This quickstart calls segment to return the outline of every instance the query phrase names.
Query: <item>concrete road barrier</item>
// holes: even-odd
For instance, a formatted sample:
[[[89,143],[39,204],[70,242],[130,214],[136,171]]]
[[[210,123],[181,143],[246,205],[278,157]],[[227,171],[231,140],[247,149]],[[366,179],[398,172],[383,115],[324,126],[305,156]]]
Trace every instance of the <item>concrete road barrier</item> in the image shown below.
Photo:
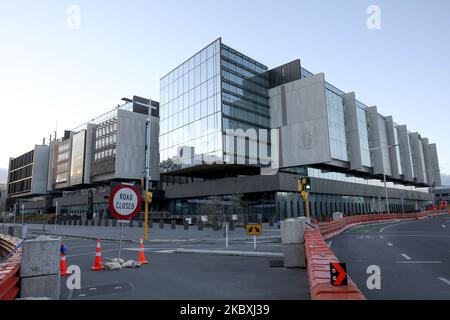
[[[283,248],[284,262],[284,266],[287,268],[296,268],[294,267],[304,268],[306,267],[306,263],[304,239],[304,231],[306,226],[306,222],[310,220],[304,217],[293,219],[288,219],[281,222],[281,235]]]
[[[61,238],[44,236],[40,236],[34,239],[26,240],[23,244],[22,258],[20,271],[21,283],[21,298],[42,298],[44,297],[59,300],[60,296],[60,274],[59,257]]]

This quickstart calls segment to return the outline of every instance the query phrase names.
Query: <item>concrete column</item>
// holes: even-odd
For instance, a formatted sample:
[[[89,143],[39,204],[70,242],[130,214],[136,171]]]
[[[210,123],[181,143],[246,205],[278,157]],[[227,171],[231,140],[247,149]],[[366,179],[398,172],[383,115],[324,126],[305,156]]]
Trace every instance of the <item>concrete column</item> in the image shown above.
[[[396,151],[398,147],[394,148],[389,148],[389,152],[391,169],[392,174],[391,175],[396,178],[400,178],[399,173],[397,152]],[[387,117],[385,117],[387,130],[388,142],[388,146],[391,146],[396,144],[394,129],[395,131],[396,129],[394,126],[392,115]]]
[[[309,220],[304,217],[300,217],[295,219],[288,219],[281,221],[281,234],[283,247],[284,263],[285,268],[299,268],[297,267],[306,268],[306,261],[304,240],[304,236],[305,222]]]
[[[429,143],[427,138],[422,138],[421,141],[423,148],[424,157],[425,163],[424,163],[428,185],[432,186],[433,184],[433,179],[432,170],[433,172],[431,161],[431,155]]]
[[[426,177],[424,163],[423,159],[424,157],[421,145],[421,142],[419,133],[415,132],[409,134],[410,139],[413,162],[414,173],[418,183],[426,183]]]
[[[361,149],[359,136],[360,136],[358,123],[357,112],[356,99],[355,94],[356,93],[353,92],[342,95],[344,106],[344,115],[345,119],[347,136],[348,138],[347,143],[349,151],[351,170],[361,169],[362,165],[361,154]]]
[[[431,167],[432,171],[433,181],[434,182],[436,187],[440,186],[442,185],[441,180],[439,162],[436,144],[431,144],[429,145],[430,155]]]
[[[60,280],[59,255],[61,238],[50,237],[46,236],[39,236],[38,238],[24,241],[23,248],[21,266],[20,270],[21,284],[21,298],[48,298],[60,300]]]
[[[375,106],[367,108],[367,119],[370,130],[369,131],[369,139],[371,148],[377,148],[381,147],[381,141],[377,107]],[[373,151],[373,166],[374,174],[383,174],[384,169],[382,152],[381,148]]]
[[[414,179],[413,170],[411,159],[411,151],[408,139],[407,125],[397,126],[398,132],[398,136],[400,152],[402,167],[403,174],[406,181],[413,182]]]

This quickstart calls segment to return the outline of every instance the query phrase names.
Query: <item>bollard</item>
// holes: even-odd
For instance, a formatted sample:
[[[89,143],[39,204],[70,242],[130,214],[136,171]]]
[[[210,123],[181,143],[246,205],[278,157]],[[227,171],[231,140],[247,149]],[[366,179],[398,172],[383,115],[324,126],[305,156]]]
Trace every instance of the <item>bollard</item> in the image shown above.
[[[229,229],[230,231],[234,231],[235,229],[235,223],[233,219],[231,219],[229,223]]]
[[[59,258],[61,238],[57,237],[40,236],[34,239],[24,241],[21,261],[20,274],[21,279],[20,284],[21,288],[20,292],[21,298],[46,298],[60,300],[60,273]]]
[[[164,220],[162,219],[160,219],[159,224],[159,228],[162,229],[164,228]]]
[[[89,220],[85,219],[84,221],[84,225],[87,226],[89,225]]]
[[[175,220],[171,220],[171,229],[176,229],[176,221]]]
[[[97,226],[102,226],[102,220],[101,219],[97,219]]]
[[[272,227],[274,226],[274,221],[273,217],[270,217],[269,220],[269,226]]]
[[[200,218],[198,221],[198,230],[203,230],[203,222]]]
[[[293,219],[288,219],[281,222],[281,233],[283,249],[284,263],[284,267],[289,268],[306,268],[306,260],[304,238],[304,230],[306,226],[305,222],[309,220],[304,217]]]
[[[91,221],[91,226],[95,226],[95,220],[93,217]]]
[[[153,221],[154,220],[150,219],[149,218],[148,223],[149,228],[153,228]]]
[[[143,227],[143,223],[140,219],[138,222],[138,227],[141,228]]]
[[[189,228],[189,223],[185,218],[184,223],[184,230],[188,230]]]
[[[129,227],[132,228],[134,223],[133,224],[133,220],[130,220],[129,223]]]
[[[105,227],[109,226],[109,219],[105,219],[104,221],[104,225]]]
[[[118,220],[114,219],[112,221],[112,227],[116,227],[117,225],[117,221]]]

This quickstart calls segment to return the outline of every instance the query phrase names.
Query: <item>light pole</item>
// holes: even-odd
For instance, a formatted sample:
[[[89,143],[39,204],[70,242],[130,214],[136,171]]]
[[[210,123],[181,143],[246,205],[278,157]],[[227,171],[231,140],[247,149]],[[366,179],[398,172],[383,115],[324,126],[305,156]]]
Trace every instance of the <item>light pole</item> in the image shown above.
[[[128,98],[122,98],[122,102],[123,101],[136,104],[143,106],[148,107],[148,116],[146,122],[146,138],[145,147],[146,151],[145,156],[145,177],[146,181],[145,192],[145,205],[144,228],[144,240],[148,240],[148,223],[149,195],[148,197],[149,191],[149,185],[151,184],[150,165],[151,164],[150,157],[151,132],[152,125],[151,118],[151,110],[156,110],[157,108],[151,105],[153,100],[149,99],[149,104],[142,103]]]
[[[431,173],[431,180],[432,178],[431,185],[431,191],[433,204],[433,208],[437,207],[436,203],[435,190],[436,186],[435,185],[434,177],[434,173],[439,172],[441,171],[439,170],[432,170]]]
[[[389,201],[387,186],[386,176],[384,160],[383,158],[383,177],[385,193],[386,206],[386,210],[388,214],[390,214]],[[396,145],[378,147],[369,149],[369,151],[381,150],[382,149],[387,149],[399,146],[398,144],[394,144]]]
[[[22,223],[21,223],[23,227],[24,223],[24,204],[21,205],[22,213]]]
[[[57,226],[58,210],[58,201],[56,201],[55,206],[55,221],[54,230],[56,233]]]

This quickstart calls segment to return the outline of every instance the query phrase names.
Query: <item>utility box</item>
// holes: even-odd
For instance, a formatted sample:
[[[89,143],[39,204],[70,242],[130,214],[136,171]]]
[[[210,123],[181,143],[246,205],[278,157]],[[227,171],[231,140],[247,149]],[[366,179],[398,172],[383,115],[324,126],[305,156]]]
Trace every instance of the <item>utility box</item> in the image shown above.
[[[341,212],[334,212],[333,215],[333,221],[334,221],[338,220],[343,219],[343,213]]]
[[[60,274],[59,257],[61,241],[59,237],[40,236],[36,238],[24,241],[23,246],[21,266],[20,270],[21,286],[21,298],[47,298],[59,300],[60,296]]]

